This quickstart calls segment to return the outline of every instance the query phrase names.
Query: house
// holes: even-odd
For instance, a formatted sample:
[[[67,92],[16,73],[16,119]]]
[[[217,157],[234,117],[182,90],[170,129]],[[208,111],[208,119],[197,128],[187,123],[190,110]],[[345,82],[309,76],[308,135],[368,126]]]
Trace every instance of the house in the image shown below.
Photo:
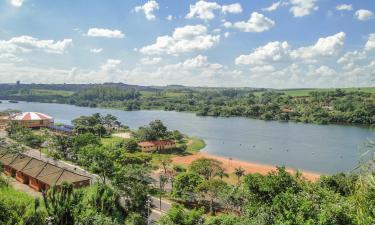
[[[10,121],[19,123],[20,124],[29,128],[37,128],[46,127],[50,126],[54,124],[54,121],[52,117],[48,115],[42,113],[36,112],[22,112],[24,113],[20,113],[12,115],[9,118]]]
[[[174,148],[176,147],[176,143],[174,141],[166,140],[158,140],[156,141],[146,141],[138,143],[138,145],[141,149],[143,151],[147,152],[160,151]]]
[[[7,153],[5,149],[0,149],[0,163],[3,167],[5,174],[9,176],[15,177],[18,182],[29,185],[32,188],[37,191],[47,191],[51,187],[56,186],[60,186],[62,183],[67,182],[72,183],[75,188],[82,187],[90,185],[91,178],[77,173],[50,163],[19,153]]]

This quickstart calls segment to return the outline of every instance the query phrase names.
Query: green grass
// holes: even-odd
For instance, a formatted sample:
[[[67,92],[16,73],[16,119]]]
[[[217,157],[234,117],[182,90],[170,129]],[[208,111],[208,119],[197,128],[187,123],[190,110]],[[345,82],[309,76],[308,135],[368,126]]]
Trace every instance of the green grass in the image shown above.
[[[206,144],[203,139],[198,138],[194,137],[190,138],[189,139],[191,143],[187,145],[187,152],[191,153],[195,153],[198,152],[203,149],[206,145]]]
[[[106,137],[101,139],[101,143],[105,146],[112,146],[122,142],[126,140],[126,139],[118,137]]]
[[[313,91],[315,92],[319,92],[332,91],[337,89],[335,88],[314,88],[310,89],[286,89],[274,90],[277,92],[283,93],[286,95],[293,96],[291,97],[309,96],[309,93]],[[375,87],[363,87],[359,88],[341,88],[342,90],[349,91],[360,91],[368,93],[375,93]],[[265,92],[255,92],[254,94],[258,96]]]
[[[42,96],[55,95],[59,95],[64,97],[68,97],[74,94],[74,92],[70,91],[56,90],[40,89],[32,89],[31,91],[32,95]]]

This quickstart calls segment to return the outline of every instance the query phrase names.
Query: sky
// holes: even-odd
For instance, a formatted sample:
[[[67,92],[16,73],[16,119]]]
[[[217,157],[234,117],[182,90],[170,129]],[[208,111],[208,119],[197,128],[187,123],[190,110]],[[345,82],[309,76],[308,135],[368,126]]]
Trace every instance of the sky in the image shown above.
[[[0,0],[0,83],[13,83],[18,80],[24,83],[93,83],[116,82],[143,85],[171,85],[284,88],[336,87],[375,86],[375,0],[233,0],[218,1],[164,0],[137,1],[133,0],[66,0],[62,1],[50,0]]]

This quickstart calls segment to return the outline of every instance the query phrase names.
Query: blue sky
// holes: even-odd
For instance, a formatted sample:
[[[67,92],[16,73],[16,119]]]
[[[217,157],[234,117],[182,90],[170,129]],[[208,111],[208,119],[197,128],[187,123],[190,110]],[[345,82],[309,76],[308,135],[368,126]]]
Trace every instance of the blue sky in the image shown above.
[[[374,86],[373,75],[375,71],[375,4],[373,0],[354,1],[334,0],[288,0],[188,1],[154,0],[150,1],[120,0],[105,1],[101,0],[0,0],[0,82],[14,82],[18,79],[25,83],[87,83],[120,82],[144,85],[160,85],[177,84],[197,86],[243,86],[281,88]]]

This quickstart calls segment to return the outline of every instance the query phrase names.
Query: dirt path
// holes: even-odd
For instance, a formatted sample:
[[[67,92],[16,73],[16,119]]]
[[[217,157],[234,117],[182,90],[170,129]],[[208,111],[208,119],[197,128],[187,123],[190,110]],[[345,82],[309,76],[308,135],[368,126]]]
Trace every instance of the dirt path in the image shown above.
[[[208,158],[212,158],[222,162],[222,166],[223,166],[227,173],[233,173],[236,168],[241,167],[248,173],[259,173],[264,175],[277,168],[274,166],[262,164],[246,162],[238,160],[217,156],[211,155],[207,153],[197,153],[192,155],[186,156],[180,156],[172,158],[173,163],[187,166],[193,161],[200,158],[204,157]],[[314,181],[320,178],[320,174],[309,172],[303,172],[303,176],[310,181]],[[296,170],[287,168],[287,172],[288,171],[295,174]]]

